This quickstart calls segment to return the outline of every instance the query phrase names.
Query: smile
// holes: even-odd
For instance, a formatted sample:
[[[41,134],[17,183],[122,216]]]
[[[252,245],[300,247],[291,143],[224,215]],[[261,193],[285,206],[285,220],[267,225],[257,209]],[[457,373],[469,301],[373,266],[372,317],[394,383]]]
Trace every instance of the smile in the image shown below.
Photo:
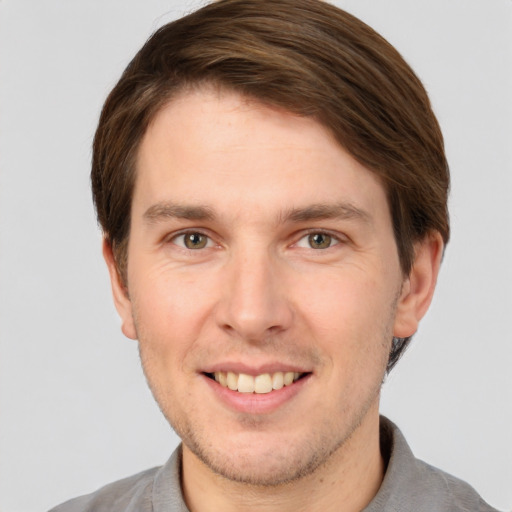
[[[307,374],[296,372],[284,372],[266,373],[255,376],[242,373],[226,372],[219,371],[212,374],[206,374],[211,378],[218,382],[222,386],[241,393],[253,393],[264,394],[272,392],[274,390],[279,390],[285,386],[289,386]]]

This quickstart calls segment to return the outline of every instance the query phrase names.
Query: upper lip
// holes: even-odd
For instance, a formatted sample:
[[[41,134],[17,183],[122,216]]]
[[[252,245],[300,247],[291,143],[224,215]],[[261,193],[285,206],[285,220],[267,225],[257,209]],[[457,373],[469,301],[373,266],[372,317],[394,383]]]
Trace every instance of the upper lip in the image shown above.
[[[229,372],[240,374],[241,373],[254,376],[264,374],[272,374],[278,372],[289,372],[308,373],[311,371],[300,365],[287,363],[271,362],[258,365],[251,364],[251,365],[240,362],[226,362],[222,363],[216,363],[203,369],[202,373]]]

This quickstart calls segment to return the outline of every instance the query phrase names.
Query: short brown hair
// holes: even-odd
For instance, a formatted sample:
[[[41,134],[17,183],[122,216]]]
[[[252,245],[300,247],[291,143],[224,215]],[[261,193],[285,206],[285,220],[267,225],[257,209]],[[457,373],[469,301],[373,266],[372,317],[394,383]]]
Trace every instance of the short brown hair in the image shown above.
[[[348,13],[320,0],[219,0],[160,28],[146,43],[133,59],[108,97],[102,111],[94,141],[91,179],[97,215],[106,239],[112,246],[121,277],[125,279],[131,203],[135,180],[137,151],[147,127],[158,111],[180,91],[203,84],[213,84],[302,116],[312,117],[330,130],[341,145],[357,160],[379,176],[386,190],[402,270],[407,276],[414,260],[414,244],[433,231],[440,232],[446,244],[449,237],[447,202],[449,174],[441,131],[421,82],[396,50],[370,27]]]

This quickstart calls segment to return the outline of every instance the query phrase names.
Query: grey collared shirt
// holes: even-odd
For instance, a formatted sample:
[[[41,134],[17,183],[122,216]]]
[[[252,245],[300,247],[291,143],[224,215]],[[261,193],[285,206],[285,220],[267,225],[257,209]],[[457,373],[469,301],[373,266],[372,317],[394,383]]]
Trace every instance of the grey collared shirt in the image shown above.
[[[392,422],[381,416],[381,451],[388,462],[384,480],[377,494],[363,512],[498,512],[482,500],[473,488],[466,483],[415,458],[399,429]],[[182,495],[180,482],[181,448],[178,448],[163,467],[151,469],[133,476],[110,484],[91,494],[71,500],[51,510],[50,512],[189,512]]]

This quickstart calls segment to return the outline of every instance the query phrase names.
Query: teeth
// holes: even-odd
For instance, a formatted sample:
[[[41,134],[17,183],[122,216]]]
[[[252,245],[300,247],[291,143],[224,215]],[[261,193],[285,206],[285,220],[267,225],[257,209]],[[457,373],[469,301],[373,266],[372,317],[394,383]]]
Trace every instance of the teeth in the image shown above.
[[[269,393],[272,389],[272,378],[270,374],[262,374],[264,375],[259,375],[253,379],[254,381],[254,391],[257,393]]]
[[[272,379],[272,386],[274,390],[276,390],[281,389],[284,385],[284,377],[282,372],[277,372],[273,374]]]
[[[216,381],[224,387],[228,387],[231,390],[246,393],[254,393],[263,394],[271,392],[273,390],[279,390],[284,386],[288,386],[300,378],[301,373],[297,372],[276,372],[272,374],[262,374],[255,377],[242,373],[238,374],[231,372],[215,372],[213,376]]]
[[[284,375],[284,385],[287,386],[292,384],[294,379],[294,372],[286,372]]]
[[[255,389],[255,380],[252,376],[244,374],[239,374],[238,381],[238,391],[244,393],[253,393]]]
[[[227,376],[226,372],[219,372],[215,374],[217,376],[218,374],[218,381],[223,387],[227,387]]]
[[[238,389],[238,376],[232,372],[227,372],[227,379],[226,383],[228,388],[235,391]]]

